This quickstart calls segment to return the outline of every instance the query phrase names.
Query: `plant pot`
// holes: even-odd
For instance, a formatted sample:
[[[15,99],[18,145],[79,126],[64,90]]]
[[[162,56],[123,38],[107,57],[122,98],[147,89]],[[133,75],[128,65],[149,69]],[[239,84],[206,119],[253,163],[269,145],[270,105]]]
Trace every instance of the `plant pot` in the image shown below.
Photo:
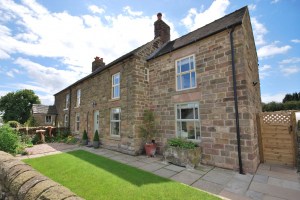
[[[83,140],[82,139],[81,144],[85,146],[86,145],[88,145],[88,140]]]
[[[176,165],[183,166],[181,167],[193,168],[197,167],[199,165],[201,161],[202,150],[201,147],[197,147],[193,149],[186,149],[177,147],[173,147],[170,146],[166,147],[164,153],[163,152],[164,160],[166,161]]]
[[[99,141],[93,141],[93,147],[95,148],[99,148]]]
[[[147,143],[143,146],[145,147],[146,155],[150,157],[154,157],[156,152],[156,146],[158,146],[154,143]]]

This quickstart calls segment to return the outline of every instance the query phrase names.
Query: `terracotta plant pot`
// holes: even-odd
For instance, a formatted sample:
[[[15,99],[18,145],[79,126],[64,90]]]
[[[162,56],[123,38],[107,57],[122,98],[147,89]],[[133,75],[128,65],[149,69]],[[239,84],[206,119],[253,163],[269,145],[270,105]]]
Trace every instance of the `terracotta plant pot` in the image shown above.
[[[154,143],[146,143],[144,147],[145,147],[146,155],[150,157],[154,157],[156,152],[156,146],[158,146]]]

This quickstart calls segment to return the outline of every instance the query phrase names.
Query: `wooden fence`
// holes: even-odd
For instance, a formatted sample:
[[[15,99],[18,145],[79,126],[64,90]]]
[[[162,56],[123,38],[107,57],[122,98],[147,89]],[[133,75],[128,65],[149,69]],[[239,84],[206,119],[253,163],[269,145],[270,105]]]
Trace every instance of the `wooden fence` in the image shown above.
[[[273,164],[278,164],[282,165],[295,166],[296,162],[296,124],[295,113],[291,111],[281,111],[277,112],[264,112],[259,114],[258,117],[259,142],[261,162]]]

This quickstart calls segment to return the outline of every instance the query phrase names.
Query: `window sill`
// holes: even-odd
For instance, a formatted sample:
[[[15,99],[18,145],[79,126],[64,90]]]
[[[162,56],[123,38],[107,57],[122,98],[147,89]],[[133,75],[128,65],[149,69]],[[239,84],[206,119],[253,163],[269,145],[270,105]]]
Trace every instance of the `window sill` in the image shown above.
[[[120,141],[121,139],[120,135],[110,135],[109,139],[112,140]]]
[[[64,108],[66,109],[63,109],[63,111],[68,111],[68,108]]]
[[[111,102],[115,101],[119,101],[121,99],[119,98],[115,98],[108,100]]]
[[[76,106],[76,107],[73,108],[75,109],[80,108],[80,106]]]

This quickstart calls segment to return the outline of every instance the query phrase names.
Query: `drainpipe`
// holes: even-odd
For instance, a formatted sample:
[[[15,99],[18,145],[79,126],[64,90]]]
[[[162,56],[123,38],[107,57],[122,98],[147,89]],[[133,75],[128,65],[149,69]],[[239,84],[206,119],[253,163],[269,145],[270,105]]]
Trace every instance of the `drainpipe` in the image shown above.
[[[235,63],[234,59],[235,57],[234,52],[233,35],[234,29],[235,27],[233,26],[230,31],[230,40],[231,50],[232,68],[233,83],[234,95],[235,110],[236,126],[236,130],[237,142],[238,152],[239,168],[239,172],[240,174],[244,174],[243,169],[241,154],[240,130],[239,121],[238,102],[237,93],[236,80]]]

